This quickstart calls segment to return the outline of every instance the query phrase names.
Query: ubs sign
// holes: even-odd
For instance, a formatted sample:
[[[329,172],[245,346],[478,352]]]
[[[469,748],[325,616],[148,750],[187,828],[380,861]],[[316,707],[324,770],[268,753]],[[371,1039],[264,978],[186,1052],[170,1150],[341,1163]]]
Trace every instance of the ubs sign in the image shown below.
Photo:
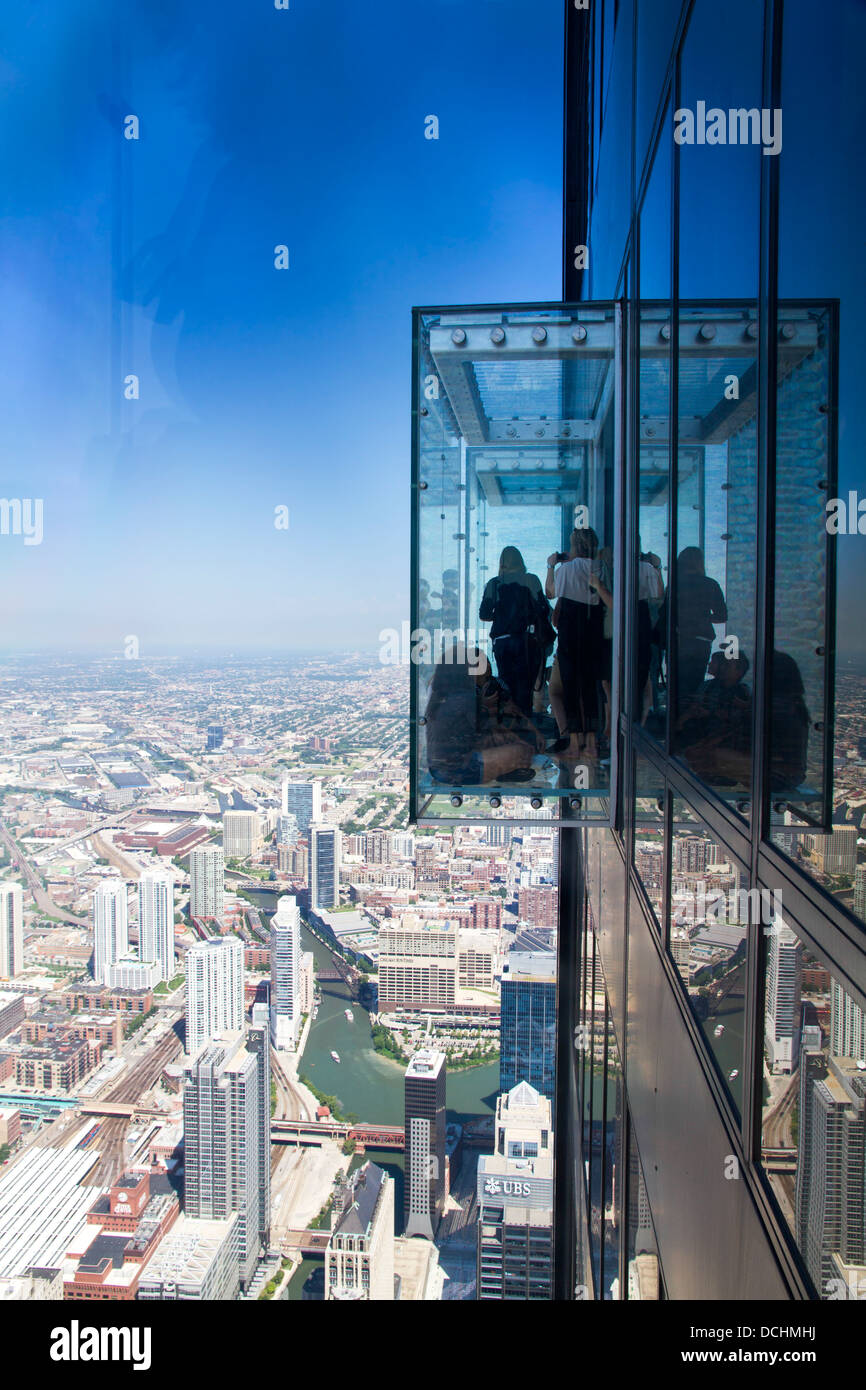
[[[494,1203],[499,1199],[509,1203],[535,1207],[545,1207],[550,1205],[552,1198],[552,1182],[548,1179],[536,1179],[514,1178],[491,1173],[487,1175],[479,1166],[478,1183],[478,1200],[482,1205]]]

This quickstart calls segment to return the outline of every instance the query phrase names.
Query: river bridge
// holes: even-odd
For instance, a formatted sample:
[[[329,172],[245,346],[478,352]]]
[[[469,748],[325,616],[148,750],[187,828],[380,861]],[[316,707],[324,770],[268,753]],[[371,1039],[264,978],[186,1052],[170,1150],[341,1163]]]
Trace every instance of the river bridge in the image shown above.
[[[360,1153],[367,1148],[388,1149],[402,1152],[405,1148],[405,1132],[403,1127],[362,1122],[354,1123],[330,1120],[310,1121],[276,1119],[271,1122],[271,1142],[279,1144],[295,1144],[299,1146],[321,1146],[328,1138],[340,1141],[352,1140]]]

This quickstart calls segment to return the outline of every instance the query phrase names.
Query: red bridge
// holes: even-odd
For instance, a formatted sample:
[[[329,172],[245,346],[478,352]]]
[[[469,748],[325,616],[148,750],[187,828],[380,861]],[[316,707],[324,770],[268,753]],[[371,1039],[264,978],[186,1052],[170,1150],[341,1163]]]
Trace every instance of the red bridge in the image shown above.
[[[405,1132],[404,1127],[365,1123],[352,1124],[330,1120],[315,1121],[275,1120],[271,1124],[271,1143],[295,1143],[301,1145],[321,1145],[325,1139],[352,1140],[360,1151],[368,1147],[403,1151],[405,1147]]]

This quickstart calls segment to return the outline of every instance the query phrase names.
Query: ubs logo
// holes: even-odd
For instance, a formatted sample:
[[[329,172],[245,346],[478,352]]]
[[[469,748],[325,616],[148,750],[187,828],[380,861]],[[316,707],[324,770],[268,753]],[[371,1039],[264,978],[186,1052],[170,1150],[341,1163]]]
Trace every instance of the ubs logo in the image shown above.
[[[504,1195],[530,1196],[532,1192],[531,1183],[507,1179],[501,1180],[489,1176],[484,1183],[484,1193],[489,1196]]]

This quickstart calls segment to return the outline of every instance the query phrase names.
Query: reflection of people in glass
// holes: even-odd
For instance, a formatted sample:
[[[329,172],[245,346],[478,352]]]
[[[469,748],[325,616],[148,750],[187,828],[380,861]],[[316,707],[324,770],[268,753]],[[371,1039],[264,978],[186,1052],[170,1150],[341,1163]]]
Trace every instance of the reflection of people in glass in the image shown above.
[[[752,692],[744,682],[750,664],[745,654],[730,655],[717,650],[710,658],[708,679],[697,696],[678,719],[678,743],[691,767],[710,784],[719,786],[749,783],[751,768],[752,716]]]
[[[486,658],[476,650],[458,645],[446,652],[434,671],[425,717],[428,767],[432,778],[447,785],[464,786],[493,782],[531,781],[534,775],[531,763],[533,755],[543,747],[543,739],[510,699],[503,685],[493,678]]]
[[[605,698],[605,724],[602,738],[605,744],[609,743],[611,728],[611,692],[613,633],[613,550],[609,547],[603,547],[598,554],[599,574],[588,579],[604,606],[601,662],[602,668],[601,682]],[[607,750],[599,748],[603,753]]]
[[[664,597],[664,585],[659,557],[651,553],[646,555],[640,554],[638,565],[637,650],[637,678],[638,712],[641,724],[645,722],[653,702],[650,681],[653,633],[657,630],[658,617]]]
[[[551,680],[551,706],[557,719],[560,736],[549,751],[575,756],[582,754],[593,757],[597,754],[598,684],[604,674],[603,651],[603,608],[595,583],[599,578],[597,535],[590,527],[572,531],[569,555],[555,553],[549,557],[545,589],[548,598],[556,598],[556,623],[558,634],[557,661]]]
[[[458,624],[460,615],[459,610],[458,573],[457,569],[450,569],[443,572],[441,593],[433,593],[431,597],[440,599],[441,609],[437,616],[442,628],[446,630],[455,628]]]
[[[806,779],[810,717],[805,702],[805,690],[801,674],[794,657],[779,651],[774,651],[771,670],[772,734],[770,741],[770,787],[774,791],[800,786]]]
[[[703,552],[697,547],[687,547],[680,552],[677,563],[677,688],[678,708],[681,712],[700,690],[704,679],[713,641],[716,635],[713,624],[724,624],[728,618],[725,599],[719,584],[705,573]]]
[[[539,579],[534,573],[528,573],[521,552],[515,546],[506,546],[501,553],[498,576],[488,581],[483,594],[479,615],[482,621],[491,623],[491,639],[499,677],[504,681],[516,705],[527,715],[531,713],[533,691],[545,651],[545,630],[549,628],[549,607]]]

